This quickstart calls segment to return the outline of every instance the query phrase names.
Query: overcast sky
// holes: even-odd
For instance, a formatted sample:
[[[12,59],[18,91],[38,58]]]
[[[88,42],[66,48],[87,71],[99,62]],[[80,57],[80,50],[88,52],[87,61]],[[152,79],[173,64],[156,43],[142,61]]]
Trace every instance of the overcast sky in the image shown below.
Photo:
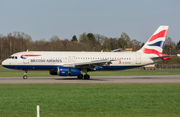
[[[146,42],[155,31],[160,25],[169,25],[169,30],[167,36],[172,38],[173,41],[178,42],[180,39],[180,0],[0,0],[0,34],[5,36],[11,32],[18,31],[23,32],[31,36],[34,41],[45,38],[47,40],[54,36],[57,36],[61,39],[71,39],[75,34],[79,39],[79,35],[84,32],[104,35],[108,37],[120,37],[121,33],[125,32],[129,35],[131,39],[136,39],[142,42]]]

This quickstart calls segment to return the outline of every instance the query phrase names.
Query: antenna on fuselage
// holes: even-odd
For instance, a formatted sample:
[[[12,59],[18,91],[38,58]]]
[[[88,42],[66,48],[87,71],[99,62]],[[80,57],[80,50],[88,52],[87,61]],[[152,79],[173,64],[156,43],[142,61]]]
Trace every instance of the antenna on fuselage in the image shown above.
[[[25,52],[28,52],[28,48],[27,51]]]

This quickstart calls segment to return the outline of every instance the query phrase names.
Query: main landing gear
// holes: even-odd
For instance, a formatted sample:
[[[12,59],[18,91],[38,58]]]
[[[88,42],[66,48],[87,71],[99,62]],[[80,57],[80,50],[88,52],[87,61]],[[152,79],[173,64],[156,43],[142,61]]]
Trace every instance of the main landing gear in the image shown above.
[[[76,77],[79,79],[84,79],[82,78],[86,79],[90,79],[90,76],[87,74],[86,73],[83,77],[83,74],[81,74]]]
[[[79,79],[83,79],[83,74],[81,74],[76,77]]]
[[[84,77],[84,79],[90,79],[90,76],[87,74],[85,74]]]
[[[23,77],[23,79],[27,79],[27,73],[28,71],[26,69]]]

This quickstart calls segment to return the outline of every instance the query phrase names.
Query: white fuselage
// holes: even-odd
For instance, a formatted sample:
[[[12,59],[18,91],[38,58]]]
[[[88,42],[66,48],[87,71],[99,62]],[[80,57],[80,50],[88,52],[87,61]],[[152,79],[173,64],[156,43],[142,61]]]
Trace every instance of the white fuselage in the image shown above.
[[[50,70],[58,66],[72,66],[77,63],[90,62],[100,60],[112,60],[110,65],[106,66],[107,65],[103,65],[101,70],[112,70],[118,70],[131,68],[135,67],[139,67],[145,65],[153,63],[153,62],[150,58],[150,56],[157,56],[155,55],[149,55],[139,52],[60,52],[42,51],[31,51],[27,52],[21,52],[13,54],[10,58],[3,61],[2,65],[8,68],[17,69],[21,69],[26,70],[30,69],[39,70],[39,69],[44,70]]]

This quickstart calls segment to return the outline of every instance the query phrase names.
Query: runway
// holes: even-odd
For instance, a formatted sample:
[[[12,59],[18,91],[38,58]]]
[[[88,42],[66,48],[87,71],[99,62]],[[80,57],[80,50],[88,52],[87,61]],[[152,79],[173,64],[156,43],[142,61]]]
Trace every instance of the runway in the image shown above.
[[[154,76],[155,75],[151,76],[91,76],[91,78],[90,80],[78,79],[75,77],[28,77],[28,79],[24,79],[21,77],[0,77],[0,84],[180,84],[180,75],[158,75]]]

